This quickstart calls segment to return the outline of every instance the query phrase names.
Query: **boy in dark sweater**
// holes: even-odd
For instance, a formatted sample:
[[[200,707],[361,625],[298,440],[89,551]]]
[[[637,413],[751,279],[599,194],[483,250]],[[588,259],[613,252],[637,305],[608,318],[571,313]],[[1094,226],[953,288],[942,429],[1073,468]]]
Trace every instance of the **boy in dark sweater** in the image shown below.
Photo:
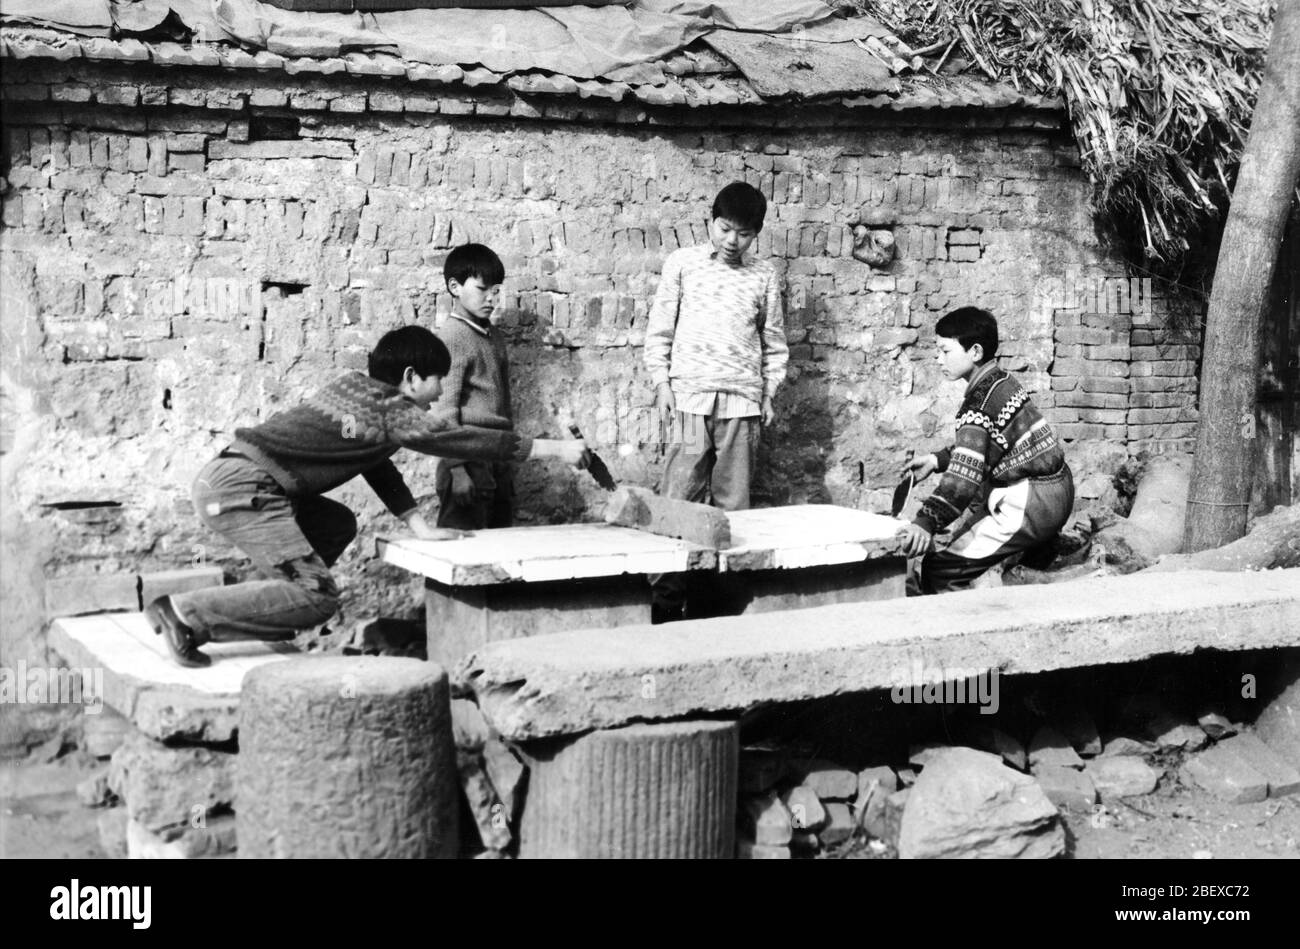
[[[451,313],[440,328],[440,335],[450,351],[451,367],[434,410],[455,423],[508,432],[514,429],[510,390],[508,358],[504,339],[489,321],[498,303],[505,270],[499,256],[482,244],[466,244],[452,250],[444,264],[444,277],[455,302]],[[508,527],[513,523],[514,473],[511,462],[444,458],[439,460],[436,487],[439,502],[437,526],[469,530]]]
[[[457,533],[429,529],[391,456],[399,449],[489,461],[553,456],[580,465],[586,445],[580,440],[535,440],[502,430],[456,425],[427,411],[438,397],[450,360],[446,347],[427,328],[408,326],[386,333],[369,356],[369,376],[355,372],[344,375],[296,406],[254,427],[235,429],[235,440],[200,472],[193,486],[194,506],[203,521],[251,557],[265,579],[157,598],[144,611],[154,631],[163,634],[175,662],[186,667],[207,666],[211,659],[195,647],[209,641],[290,640],[299,630],[322,624],[337,611],[340,593],[329,569],[357,534],[356,518],[345,505],[320,496],[361,474],[390,511],[422,539],[446,539]]]
[[[1074,502],[1073,477],[1054,432],[1029,399],[1023,387],[993,361],[999,343],[996,319],[986,311],[968,306],[948,313],[936,325],[938,357],[945,378],[966,380],[968,384],[958,415],[955,443],[951,447],[914,457],[908,465],[917,483],[936,471],[944,474],[937,488],[922,506],[913,523],[899,531],[908,557],[923,556],[918,575],[909,576],[908,595],[929,594],[969,588],[973,580],[1003,559],[1051,540],[1068,521]],[[988,509],[942,551],[933,550],[933,536],[959,517],[970,504],[983,501]]]

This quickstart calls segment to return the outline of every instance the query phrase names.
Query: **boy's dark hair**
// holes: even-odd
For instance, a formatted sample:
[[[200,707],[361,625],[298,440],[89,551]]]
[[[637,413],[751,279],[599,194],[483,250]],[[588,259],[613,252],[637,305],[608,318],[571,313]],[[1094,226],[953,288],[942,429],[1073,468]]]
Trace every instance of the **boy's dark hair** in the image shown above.
[[[999,343],[997,321],[988,311],[975,307],[962,307],[948,313],[937,322],[935,330],[937,336],[958,340],[963,349],[969,350],[976,342],[982,346],[983,354],[982,364],[988,362],[996,353]]]
[[[409,325],[391,331],[382,336],[368,357],[368,371],[371,378],[396,386],[400,384],[406,368],[411,367],[420,377],[445,376],[450,368],[450,355],[444,343],[425,327]]]
[[[471,278],[477,278],[489,287],[500,284],[504,281],[504,266],[498,255],[484,244],[470,243],[455,247],[447,257],[444,266],[444,277],[448,284],[453,280],[462,284]]]
[[[717,194],[712,207],[712,219],[724,218],[747,230],[760,231],[764,221],[767,203],[762,193],[747,183],[737,181],[726,186]]]

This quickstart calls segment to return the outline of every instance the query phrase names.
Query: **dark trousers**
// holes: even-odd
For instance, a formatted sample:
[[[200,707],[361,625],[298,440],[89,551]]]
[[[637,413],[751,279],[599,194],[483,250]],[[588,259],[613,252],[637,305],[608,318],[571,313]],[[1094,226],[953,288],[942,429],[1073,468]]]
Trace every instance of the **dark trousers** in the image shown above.
[[[756,462],[760,431],[759,417],[721,418],[676,412],[671,443],[666,461],[660,492],[664,497],[700,503],[710,503],[724,510],[743,510],[749,508],[751,481]],[[651,575],[652,601],[654,612],[670,616],[680,613],[686,603],[688,582],[686,573]]]
[[[1024,552],[1052,540],[1067,523],[1073,509],[1074,493],[1072,474],[1067,464],[1055,475],[1026,479],[1001,488],[993,488],[988,495],[986,514],[974,521],[943,550],[930,552],[921,559],[919,569],[908,576],[907,595],[923,595],[969,589],[973,581],[993,566],[1015,554]]]
[[[464,467],[475,486],[475,498],[468,502],[458,502],[451,494],[451,469],[444,465],[439,465],[435,485],[439,503],[437,526],[462,530],[478,530],[513,526],[514,500],[514,466],[506,462],[465,462]]]
[[[340,592],[329,569],[357,535],[356,518],[344,504],[319,496],[288,499],[282,486],[252,461],[224,452],[202,469],[191,490],[196,510],[203,522],[251,558],[263,579],[174,595],[171,602],[182,620],[194,629],[200,642],[249,639],[277,641],[291,639],[298,632],[326,622],[338,609]]]

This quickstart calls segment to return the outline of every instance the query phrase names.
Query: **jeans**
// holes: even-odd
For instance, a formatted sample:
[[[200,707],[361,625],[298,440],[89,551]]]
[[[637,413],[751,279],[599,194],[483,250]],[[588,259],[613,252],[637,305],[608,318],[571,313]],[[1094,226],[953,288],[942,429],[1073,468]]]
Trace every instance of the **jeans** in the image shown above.
[[[1007,486],[992,488],[988,495],[986,513],[953,539],[944,550],[930,552],[920,560],[919,571],[910,573],[907,582],[907,595],[925,595],[969,589],[975,579],[997,564],[1011,556],[1050,542],[1069,521],[1074,501],[1074,487],[1071,469],[1066,464],[1057,474],[1024,479]]]
[[[227,451],[203,468],[191,489],[195,508],[206,525],[230,541],[252,559],[263,579],[172,595],[172,605],[182,620],[194,629],[197,641],[289,640],[301,630],[322,624],[336,613],[339,603],[339,589],[329,569],[356,536],[356,518],[345,505],[317,495],[290,499],[277,481],[251,461]]]

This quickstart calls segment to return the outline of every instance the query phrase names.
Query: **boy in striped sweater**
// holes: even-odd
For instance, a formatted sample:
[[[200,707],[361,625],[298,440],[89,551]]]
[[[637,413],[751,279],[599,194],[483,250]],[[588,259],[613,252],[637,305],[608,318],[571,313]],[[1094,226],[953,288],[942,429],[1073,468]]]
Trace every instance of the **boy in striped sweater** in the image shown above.
[[[936,325],[938,360],[945,378],[967,380],[967,388],[958,414],[955,444],[938,452],[916,455],[907,466],[918,483],[937,470],[943,477],[911,524],[899,531],[909,557],[922,557],[918,573],[909,574],[908,595],[930,594],[969,588],[974,579],[1007,557],[1049,542],[1068,521],[1075,500],[1072,475],[1054,431],[1037,410],[1023,387],[994,361],[999,341],[996,319],[983,309],[964,307],[946,314]],[[978,501],[988,509],[942,551],[933,550],[933,537]]]
[[[785,376],[788,357],[779,275],[770,263],[746,255],[763,225],[767,201],[755,187],[736,181],[719,191],[712,208],[709,243],[677,250],[667,257],[648,321],[644,359],[656,392],[656,407],[672,432],[660,493],[666,497],[713,504],[725,510],[748,509],[760,427],[774,421],[773,397]],[[653,581],[655,610],[663,620],[681,616],[685,602],[684,576],[666,575]]]

